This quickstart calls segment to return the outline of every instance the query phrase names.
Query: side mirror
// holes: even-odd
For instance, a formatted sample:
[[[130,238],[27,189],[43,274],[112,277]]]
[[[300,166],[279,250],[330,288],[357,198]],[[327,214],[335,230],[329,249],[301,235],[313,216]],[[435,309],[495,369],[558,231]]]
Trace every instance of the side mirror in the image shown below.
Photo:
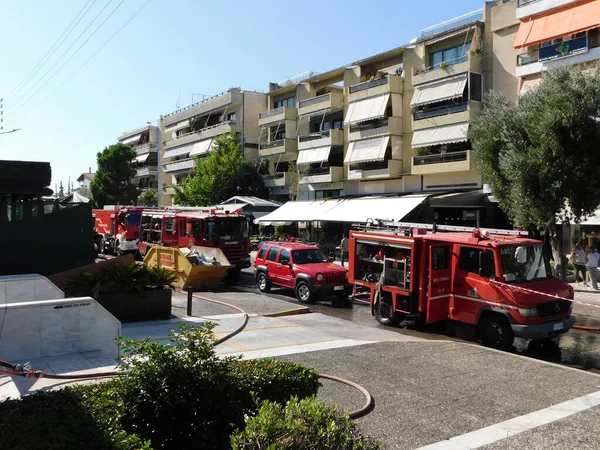
[[[281,263],[280,264],[284,266],[289,266],[290,263],[289,260],[283,260],[279,262]]]
[[[328,260],[329,262],[333,262],[336,260],[332,257],[329,257]]]

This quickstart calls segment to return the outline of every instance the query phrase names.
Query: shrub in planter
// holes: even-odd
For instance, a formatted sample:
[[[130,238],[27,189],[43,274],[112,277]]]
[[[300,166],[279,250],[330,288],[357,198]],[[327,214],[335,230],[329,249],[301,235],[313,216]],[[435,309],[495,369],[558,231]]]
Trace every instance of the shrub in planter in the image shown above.
[[[94,274],[84,273],[72,278],[67,287],[67,296],[91,296],[122,322],[159,319],[166,319],[170,317],[171,311],[171,288],[177,277],[173,272],[163,268],[145,266],[134,263],[129,264],[117,262],[112,262],[107,264],[98,272]]]
[[[231,446],[233,450],[257,450],[261,449],[280,450],[308,449],[317,450],[377,450],[382,448],[380,443],[361,434],[347,415],[326,404],[318,402],[314,397],[301,400],[293,396],[284,406],[270,401],[263,401],[260,405],[256,416],[247,419],[245,429],[237,432],[231,436]]]
[[[293,393],[302,396],[315,395],[319,385],[317,372],[297,365],[276,361],[241,361],[237,358],[218,358],[214,351],[215,338],[212,332],[213,324],[208,324],[197,328],[181,327],[179,333],[172,333],[171,346],[148,341],[137,342],[121,340],[127,374],[114,382],[121,402],[121,422],[125,430],[151,441],[154,448],[180,448],[213,449],[228,448],[229,437],[234,430],[243,426],[245,415],[254,413],[256,407],[250,394],[255,391],[261,398],[284,402]]]

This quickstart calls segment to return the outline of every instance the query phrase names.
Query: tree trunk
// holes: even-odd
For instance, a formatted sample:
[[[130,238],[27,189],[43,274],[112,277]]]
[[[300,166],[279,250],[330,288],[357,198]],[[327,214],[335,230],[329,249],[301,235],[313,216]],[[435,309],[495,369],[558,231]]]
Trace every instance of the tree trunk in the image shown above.
[[[552,254],[556,265],[554,276],[564,281],[566,276],[567,259],[564,254],[562,247],[562,225],[558,224],[555,224],[548,227],[548,233],[550,240],[552,250]]]

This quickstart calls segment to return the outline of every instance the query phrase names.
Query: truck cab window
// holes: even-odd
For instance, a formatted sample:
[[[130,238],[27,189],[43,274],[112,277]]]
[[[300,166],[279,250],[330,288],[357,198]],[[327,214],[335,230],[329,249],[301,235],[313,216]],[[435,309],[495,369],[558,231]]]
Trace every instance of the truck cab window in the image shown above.
[[[477,274],[479,274],[480,253],[485,250],[479,248],[467,247],[461,247],[460,254],[460,260],[459,264],[460,270]],[[494,262],[493,258],[485,258],[487,262],[485,269],[484,267],[486,273],[495,274],[495,269]]]
[[[450,264],[450,246],[437,246],[433,248],[432,260],[433,258],[432,264],[433,270],[444,270],[449,268]]]

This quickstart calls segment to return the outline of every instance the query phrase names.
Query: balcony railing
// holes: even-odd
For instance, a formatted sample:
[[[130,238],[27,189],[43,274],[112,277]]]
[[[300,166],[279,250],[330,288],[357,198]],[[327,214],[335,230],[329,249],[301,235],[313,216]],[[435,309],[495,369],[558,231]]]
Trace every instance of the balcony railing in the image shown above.
[[[330,100],[330,93],[327,93],[322,95],[304,100],[299,102],[299,108],[300,108],[323,102],[325,102]]]
[[[320,132],[312,133],[308,135],[301,136],[299,137],[299,141],[300,143],[315,140],[317,140],[330,137],[331,132],[329,131],[331,130],[326,130]]]
[[[443,154],[420,156],[415,156],[413,160],[413,165],[423,165],[443,163],[451,162],[466,161],[467,159],[467,151],[461,151],[459,152],[455,152]]]
[[[284,107],[280,107],[268,111],[259,113],[259,118],[261,119],[265,118],[282,113],[284,111]]]
[[[450,105],[431,108],[425,110],[417,111],[413,114],[413,120],[419,120],[438,116],[445,115],[466,111],[468,108],[468,102]]]
[[[459,57],[442,62],[428,67],[424,69],[416,69],[414,72],[415,75],[426,73],[431,71],[448,67],[468,61],[468,53],[466,53]]]
[[[583,53],[588,51],[588,40],[587,36],[583,36],[548,46],[540,47],[537,51],[521,54],[517,56],[517,67],[525,66],[533,63],[551,60]]]
[[[263,177],[264,180],[274,180],[283,178],[285,176],[285,172],[277,172],[277,173],[265,175]]]
[[[330,172],[330,165],[328,164],[324,164],[323,166],[311,167],[305,172],[304,173],[305,176],[318,175],[329,174]]]
[[[350,94],[358,92],[375,87],[387,84],[388,82],[388,77],[384,77],[377,79],[368,81],[357,84],[350,87],[349,92]]]
[[[535,3],[542,0],[518,0],[517,5],[517,7],[520,7],[528,5],[532,3]]]
[[[216,98],[221,97],[231,92],[240,92],[240,88],[233,88],[229,90],[206,98],[198,102],[192,104],[186,107],[181,108],[171,113],[165,115],[164,117],[168,117],[170,116],[194,107],[203,103],[209,102],[210,101]]]
[[[350,126],[349,132],[351,133],[363,131],[380,128],[388,126],[389,122],[389,118],[381,118],[383,119],[378,119],[364,122],[353,125]]]
[[[259,145],[260,150],[264,150],[269,149],[276,147],[283,146],[285,142],[285,139],[278,139],[280,140],[270,141],[272,142],[263,143]]]
[[[441,23],[421,30],[420,40],[426,39],[439,34],[476,22],[483,21],[483,8]]]

